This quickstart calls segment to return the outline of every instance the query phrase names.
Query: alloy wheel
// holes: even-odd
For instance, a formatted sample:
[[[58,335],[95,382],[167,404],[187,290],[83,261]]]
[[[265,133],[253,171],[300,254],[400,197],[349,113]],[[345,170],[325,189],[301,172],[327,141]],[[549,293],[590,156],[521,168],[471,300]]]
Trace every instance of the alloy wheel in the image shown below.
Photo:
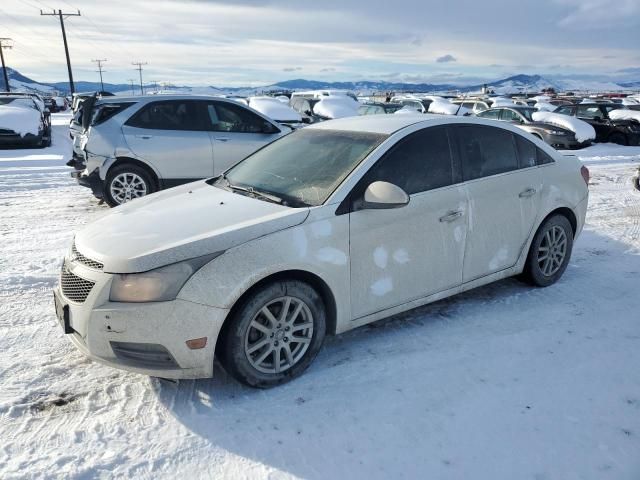
[[[110,192],[113,199],[119,204],[125,203],[136,198],[142,197],[147,194],[147,186],[143,178],[135,173],[129,172],[123,172],[114,177],[110,185]]]
[[[537,252],[537,262],[541,271],[545,276],[549,277],[555,274],[561,267],[565,259],[567,252],[567,237],[564,229],[559,226],[555,225],[545,232]]]
[[[263,306],[252,319],[246,332],[244,343],[244,352],[251,365],[258,371],[268,374],[279,374],[291,368],[300,361],[308,349],[313,337],[314,327],[313,315],[305,302],[298,298],[290,296],[284,296],[273,300]]]

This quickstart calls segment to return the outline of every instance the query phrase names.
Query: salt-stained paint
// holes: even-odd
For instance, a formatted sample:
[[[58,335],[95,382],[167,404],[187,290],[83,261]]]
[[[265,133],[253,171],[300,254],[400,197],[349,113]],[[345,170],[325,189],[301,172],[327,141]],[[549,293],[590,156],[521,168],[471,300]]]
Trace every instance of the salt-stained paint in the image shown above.
[[[399,264],[403,264],[408,263],[410,259],[409,254],[406,249],[402,248],[401,248],[394,251],[393,256],[394,261]]]
[[[385,269],[387,265],[388,261],[388,252],[384,247],[380,246],[374,250],[373,256],[375,264],[381,269]]]
[[[348,258],[346,253],[342,251],[332,247],[321,247],[315,255],[317,260],[321,262],[328,263],[340,266],[341,265],[346,265]]]
[[[380,279],[375,282],[370,286],[370,290],[373,295],[378,296],[383,296],[393,291],[393,281],[391,277],[387,276]]]

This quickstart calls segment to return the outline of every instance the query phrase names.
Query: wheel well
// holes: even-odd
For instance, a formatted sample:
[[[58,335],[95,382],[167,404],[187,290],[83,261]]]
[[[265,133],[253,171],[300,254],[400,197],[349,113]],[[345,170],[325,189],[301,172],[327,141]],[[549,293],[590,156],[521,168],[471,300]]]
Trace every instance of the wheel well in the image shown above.
[[[300,270],[289,270],[272,274],[262,279],[253,285],[242,294],[236,301],[230,310],[223,324],[222,329],[217,341],[216,352],[218,348],[218,344],[224,336],[225,325],[228,326],[228,321],[246,298],[257,289],[267,284],[278,281],[291,280],[296,280],[304,282],[312,286],[320,295],[324,303],[327,315],[327,321],[326,330],[328,334],[336,334],[337,309],[335,299],[328,285],[318,276],[309,272]]]
[[[577,220],[575,215],[573,211],[566,207],[562,207],[556,209],[551,212],[545,217],[541,223],[541,225],[549,218],[554,215],[559,214],[565,216],[570,223],[573,231],[574,237],[577,230]]]
[[[624,133],[620,131],[612,131],[607,138],[607,140],[609,140],[615,138],[623,138],[626,144],[627,140],[627,135]]]
[[[156,189],[160,189],[160,182],[158,177],[154,171],[146,164],[138,160],[127,157],[118,157],[115,162],[111,165],[107,174],[114,168],[127,164],[135,165],[145,170],[150,176],[152,180],[155,184]]]

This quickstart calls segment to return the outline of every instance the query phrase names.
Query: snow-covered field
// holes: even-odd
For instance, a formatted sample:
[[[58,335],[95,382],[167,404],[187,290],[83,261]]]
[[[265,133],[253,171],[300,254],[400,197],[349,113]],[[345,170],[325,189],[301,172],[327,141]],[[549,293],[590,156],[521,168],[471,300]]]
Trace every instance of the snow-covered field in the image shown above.
[[[86,361],[67,341],[54,319],[51,290],[74,229],[106,212],[85,189],[74,184],[64,164],[70,152],[65,115],[54,115],[54,146],[44,150],[0,150],[0,478],[350,478],[634,480],[640,477],[640,192],[634,192],[629,179],[640,162],[640,148],[599,145],[578,152],[593,173],[587,228],[576,244],[572,261],[560,283],[547,289],[533,289],[512,278],[328,340],[314,364],[299,380],[269,391],[250,390],[230,380],[219,367],[213,380],[168,382],[119,371]]]

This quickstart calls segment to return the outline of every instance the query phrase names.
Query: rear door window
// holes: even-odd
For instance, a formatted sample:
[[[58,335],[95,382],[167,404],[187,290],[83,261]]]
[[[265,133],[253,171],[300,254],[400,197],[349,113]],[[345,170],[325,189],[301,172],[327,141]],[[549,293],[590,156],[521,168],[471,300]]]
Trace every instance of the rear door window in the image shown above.
[[[200,121],[199,102],[192,100],[171,100],[169,101],[163,101],[153,102],[145,106],[126,122],[126,125],[139,128],[161,130],[204,130],[203,122]]]
[[[462,163],[463,177],[465,181],[494,175],[519,169],[518,159],[512,132],[496,127],[473,125],[456,126],[457,137]]]
[[[519,164],[520,168],[527,168],[535,166],[538,164],[538,159],[537,152],[538,148],[530,141],[526,139],[519,135],[515,135],[516,142],[518,154]]]

